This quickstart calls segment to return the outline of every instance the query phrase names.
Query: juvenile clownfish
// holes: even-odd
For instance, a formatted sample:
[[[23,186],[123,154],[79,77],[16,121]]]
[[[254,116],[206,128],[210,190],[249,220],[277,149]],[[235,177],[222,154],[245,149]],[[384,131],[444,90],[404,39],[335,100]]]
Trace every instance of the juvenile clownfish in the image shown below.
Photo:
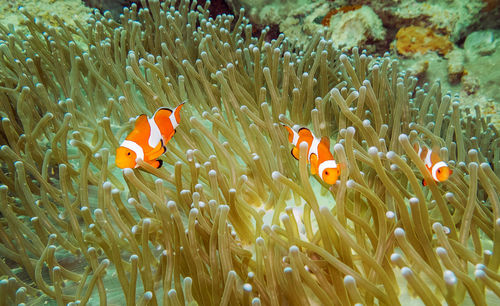
[[[430,173],[433,179],[437,182],[441,182],[446,181],[452,172],[447,163],[440,158],[438,153],[424,145],[421,146],[417,141],[413,146],[418,155],[424,163],[426,167]],[[427,183],[423,178],[422,183],[425,187]]]
[[[122,169],[127,168],[137,168],[136,159],[140,159],[156,168],[162,167],[162,160],[157,159],[166,151],[166,145],[176,132],[175,130],[180,122],[180,111],[184,103],[182,103],[173,110],[163,107],[158,109],[150,119],[144,114],[137,117],[134,128],[126,138],[116,150],[116,157],[115,161],[117,166]]]
[[[294,131],[290,126],[282,125],[287,129],[289,142],[295,146],[290,150],[293,157],[298,160],[299,158],[299,147],[302,142],[304,142],[308,144],[307,162],[311,164],[311,174],[318,174],[325,183],[332,185],[336,182],[340,174],[340,169],[333,157],[333,156],[330,150],[330,142],[327,137],[323,137],[320,139],[314,136],[310,130],[304,127],[300,128],[298,132]]]

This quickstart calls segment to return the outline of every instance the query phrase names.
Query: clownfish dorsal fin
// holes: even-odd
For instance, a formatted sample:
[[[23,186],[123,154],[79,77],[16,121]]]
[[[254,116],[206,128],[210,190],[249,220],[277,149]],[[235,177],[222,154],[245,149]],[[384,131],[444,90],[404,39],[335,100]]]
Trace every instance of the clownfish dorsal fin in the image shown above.
[[[143,114],[140,114],[136,119],[134,128],[140,130],[140,131],[145,130],[149,130],[149,124],[147,115]]]
[[[423,159],[425,159],[426,155],[427,156],[429,149],[427,146],[423,145],[419,146],[421,147],[421,153],[420,157]]]
[[[288,134],[288,140],[290,143],[294,143],[293,142],[294,131],[289,126],[282,124],[283,127],[287,130]]]
[[[182,103],[175,108],[173,112],[174,112],[174,115],[177,122],[180,123],[180,111],[184,104],[184,102]]]
[[[162,117],[162,118],[164,121],[166,117],[167,118],[172,114],[172,110],[166,107],[162,107],[158,109],[157,110],[153,116],[155,118],[157,118],[157,116]]]
[[[441,159],[439,155],[440,151],[438,147],[436,146],[432,148],[430,158],[433,165],[439,162]]]
[[[419,142],[414,142],[413,145],[413,147],[416,153],[417,152],[418,153],[420,146],[418,143]]]
[[[320,143],[324,143],[329,150],[330,148],[330,139],[326,136],[322,136],[324,137],[321,137]]]
[[[307,128],[303,127],[298,130],[299,137],[305,136],[307,137],[312,136],[312,134],[310,130]]]

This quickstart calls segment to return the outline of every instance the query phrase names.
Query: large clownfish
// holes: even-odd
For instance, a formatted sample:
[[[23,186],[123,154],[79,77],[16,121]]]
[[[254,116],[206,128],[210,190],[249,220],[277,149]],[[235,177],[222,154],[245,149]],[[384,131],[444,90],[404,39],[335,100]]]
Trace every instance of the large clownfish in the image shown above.
[[[136,118],[135,127],[117,149],[115,163],[120,168],[137,168],[136,159],[140,159],[156,168],[162,167],[162,160],[157,159],[166,151],[165,146],[175,133],[175,130],[180,122],[180,111],[183,105],[183,102],[173,110],[166,108],[160,108],[153,114],[152,118],[148,118],[144,113]]]
[[[304,142],[308,144],[307,162],[311,164],[311,174],[318,174],[321,179],[328,184],[332,185],[335,184],[340,174],[340,169],[334,159],[330,149],[330,142],[327,137],[323,137],[320,139],[314,136],[310,130],[304,127],[300,128],[298,132],[294,131],[290,126],[282,125],[287,129],[289,142],[294,145],[291,151],[292,156],[298,160],[299,158],[299,147],[302,142]]]
[[[430,173],[433,179],[437,182],[442,182],[447,180],[452,173],[452,171],[449,167],[447,163],[440,158],[438,153],[424,145],[421,146],[417,141],[413,146],[418,155],[424,163],[426,167]],[[427,184],[423,178],[422,183],[425,187]]]

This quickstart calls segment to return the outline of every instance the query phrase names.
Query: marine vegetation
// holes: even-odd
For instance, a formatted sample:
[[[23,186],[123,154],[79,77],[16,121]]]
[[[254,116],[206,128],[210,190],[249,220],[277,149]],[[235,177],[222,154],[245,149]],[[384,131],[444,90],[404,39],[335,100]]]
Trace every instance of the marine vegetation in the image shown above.
[[[442,93],[439,82],[419,85],[418,80],[398,68],[398,62],[385,55],[377,58],[357,49],[344,54],[318,33],[304,46],[296,46],[283,35],[272,41],[265,41],[267,29],[258,37],[252,37],[252,27],[243,14],[209,17],[208,6],[198,6],[196,1],[162,2],[151,0],[140,10],[134,5],[124,10],[118,23],[107,13],[95,12],[86,23],[71,27],[59,20],[59,26],[47,25],[22,8],[29,33],[0,25],[0,110],[2,118],[0,161],[0,302],[37,304],[50,300],[62,304],[193,305],[332,305],[365,304],[398,305],[416,298],[429,305],[473,303],[483,305],[500,297],[500,202],[500,134],[478,108],[464,108],[452,94]],[[120,169],[115,164],[115,150],[134,127],[135,118],[142,113],[150,117],[160,107],[174,108],[183,102],[181,120],[158,169],[138,158],[139,167]],[[291,156],[287,132],[282,126],[307,126],[315,136],[330,138],[333,156],[340,169],[339,180],[331,186],[308,170],[306,145],[299,145],[298,161]],[[453,172],[447,180],[437,183],[413,147],[416,142],[435,149]]]

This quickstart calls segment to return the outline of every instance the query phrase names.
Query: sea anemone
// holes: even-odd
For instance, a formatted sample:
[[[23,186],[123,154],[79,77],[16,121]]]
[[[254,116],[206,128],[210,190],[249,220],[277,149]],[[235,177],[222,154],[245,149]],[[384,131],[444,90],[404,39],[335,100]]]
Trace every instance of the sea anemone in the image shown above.
[[[451,94],[442,94],[439,83],[416,86],[418,81],[387,56],[372,57],[354,48],[351,54],[342,54],[318,32],[302,49],[281,36],[266,43],[266,30],[256,39],[243,13],[209,18],[207,7],[198,6],[196,1],[148,1],[139,11],[135,5],[125,8],[118,23],[107,13],[94,12],[87,23],[71,27],[59,20],[59,26],[46,25],[22,9],[29,33],[0,27],[0,111],[2,115],[0,171],[0,295],[5,303],[37,303],[51,299],[61,304],[135,304],[202,305],[399,304],[415,296],[427,304],[459,304],[468,299],[481,306],[491,297],[499,296],[500,234],[499,198],[500,140],[498,131],[478,109],[463,108]],[[140,113],[152,114],[160,106],[175,106],[185,101],[181,123],[163,158],[164,166],[158,170],[139,160],[141,168],[120,170],[114,166],[113,153]],[[280,124],[310,126],[315,134],[332,138],[334,155],[342,169],[340,179],[333,187],[308,174],[306,159],[307,148],[301,145],[299,163],[291,155],[286,133]],[[453,168],[453,175],[444,183],[436,183],[412,147],[414,140],[440,147],[442,157]]]

